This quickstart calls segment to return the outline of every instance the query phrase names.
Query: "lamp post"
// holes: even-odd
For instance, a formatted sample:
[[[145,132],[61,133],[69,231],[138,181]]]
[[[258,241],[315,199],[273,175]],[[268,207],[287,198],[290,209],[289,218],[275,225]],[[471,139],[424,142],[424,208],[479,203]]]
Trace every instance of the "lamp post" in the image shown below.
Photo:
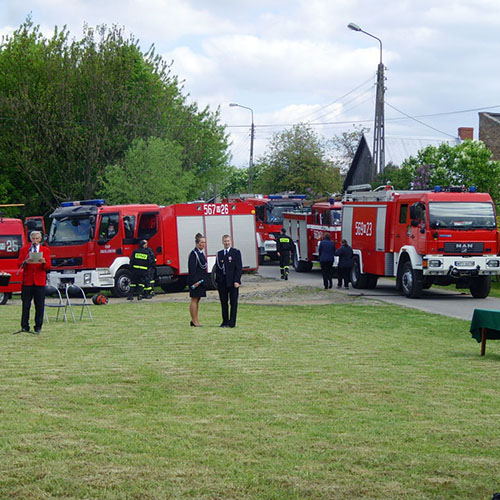
[[[376,105],[375,110],[374,133],[374,137],[373,154],[376,173],[383,173],[385,166],[385,155],[384,112],[384,94],[385,90],[384,83],[384,66],[382,60],[382,41],[377,37],[361,29],[360,27],[353,23],[349,23],[348,28],[355,31],[361,32],[377,40],[380,45],[380,60],[378,65],[377,78]]]
[[[230,103],[229,106],[232,107],[238,107],[250,110],[251,114],[251,126],[250,147],[249,170],[249,182],[248,186],[250,194],[253,190],[252,184],[253,186],[253,151],[255,131],[253,110],[252,108],[235,103]]]

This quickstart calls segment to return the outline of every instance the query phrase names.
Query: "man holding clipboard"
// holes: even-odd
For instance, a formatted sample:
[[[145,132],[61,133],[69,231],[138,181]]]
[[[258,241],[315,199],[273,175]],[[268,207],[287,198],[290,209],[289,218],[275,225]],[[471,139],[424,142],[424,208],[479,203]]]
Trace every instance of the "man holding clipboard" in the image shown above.
[[[19,270],[23,269],[22,300],[22,309],[21,332],[30,332],[29,324],[31,303],[33,299],[35,306],[35,327],[33,333],[40,334],[42,329],[45,299],[46,274],[50,267],[50,250],[41,244],[42,240],[42,234],[37,231],[32,231],[30,235],[31,243],[21,248],[19,255],[18,262]]]

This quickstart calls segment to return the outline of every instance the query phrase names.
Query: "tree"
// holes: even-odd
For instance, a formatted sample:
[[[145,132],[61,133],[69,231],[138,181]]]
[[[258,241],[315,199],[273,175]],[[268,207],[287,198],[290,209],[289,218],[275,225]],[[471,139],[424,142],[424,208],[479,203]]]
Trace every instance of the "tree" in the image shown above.
[[[182,173],[190,172],[190,184],[185,192],[187,197],[197,197],[201,190],[220,176],[227,161],[227,138],[217,112],[213,113],[207,108],[200,111],[195,103],[188,103],[176,76],[172,75],[168,64],[151,49],[142,54],[134,37],[125,37],[122,28],[101,26],[95,29],[85,26],[82,40],[71,40],[68,30],[56,28],[50,40],[44,37],[29,18],[12,36],[2,39],[0,46],[0,118],[10,126],[0,127],[0,172],[2,179],[0,186],[8,191],[6,201],[27,201],[27,212],[44,212],[57,205],[60,200],[90,198],[99,190],[104,171],[108,165],[120,165],[126,151],[136,139],[160,138],[179,145]]]
[[[370,129],[360,126],[353,125],[354,129],[335,136],[328,142],[328,147],[332,150],[334,162],[339,167],[342,174],[346,174],[351,165],[359,145],[362,136],[367,133]]]
[[[416,189],[427,189],[437,185],[458,185],[475,186],[478,191],[489,193],[496,202],[500,202],[500,192],[499,188],[500,176],[500,162],[491,159],[493,153],[480,141],[467,140],[455,146],[444,143],[437,147],[429,146],[418,152],[416,157],[411,157],[402,163],[401,170],[407,173],[406,175],[412,179],[412,187]]]
[[[155,203],[163,205],[185,201],[191,185],[193,173],[189,172],[183,172],[181,156],[182,152],[181,146],[167,139],[151,138],[147,140],[137,138],[126,152],[120,164],[110,165],[106,167],[102,181],[102,187],[98,195],[103,197],[111,204],[144,203]]]
[[[325,145],[309,126],[300,124],[281,132],[274,134],[270,142],[269,151],[259,160],[259,167],[262,172],[256,186],[261,190],[266,193],[287,191],[309,192],[311,198],[341,190],[342,183],[339,169],[334,167],[327,158]]]

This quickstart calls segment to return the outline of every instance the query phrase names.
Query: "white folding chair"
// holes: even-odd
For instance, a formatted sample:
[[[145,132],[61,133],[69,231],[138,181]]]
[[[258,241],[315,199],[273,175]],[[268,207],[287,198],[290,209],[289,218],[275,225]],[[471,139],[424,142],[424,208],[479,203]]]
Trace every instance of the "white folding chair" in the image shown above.
[[[88,313],[90,320],[93,321],[93,319],[87,299],[85,293],[82,288],[76,285],[72,284],[66,284],[66,290],[65,288],[66,298],[66,304],[70,311],[74,322],[76,322],[75,316],[73,311],[73,307],[81,307],[80,316],[80,321],[82,320],[84,311],[86,309]],[[71,296],[74,296],[72,301]]]
[[[58,321],[59,317],[60,310],[63,309],[63,318],[65,322],[68,322],[66,312],[67,305],[64,302],[61,294],[59,289],[51,285],[45,285],[45,294],[46,298],[51,297],[58,301],[54,303],[45,301],[44,311],[45,313],[46,322],[49,323],[49,318],[47,312],[48,308],[57,308],[57,314],[54,321]]]

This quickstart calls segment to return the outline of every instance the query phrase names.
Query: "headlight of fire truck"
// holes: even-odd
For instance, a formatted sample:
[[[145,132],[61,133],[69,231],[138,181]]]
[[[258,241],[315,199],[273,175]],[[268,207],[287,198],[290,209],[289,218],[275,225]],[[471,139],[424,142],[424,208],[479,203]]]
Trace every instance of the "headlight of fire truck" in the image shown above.
[[[423,267],[426,268],[437,268],[442,267],[443,263],[444,262],[440,259],[424,259],[423,263]]]
[[[491,259],[486,261],[486,266],[489,267],[499,267],[500,265],[500,261],[496,259]]]

